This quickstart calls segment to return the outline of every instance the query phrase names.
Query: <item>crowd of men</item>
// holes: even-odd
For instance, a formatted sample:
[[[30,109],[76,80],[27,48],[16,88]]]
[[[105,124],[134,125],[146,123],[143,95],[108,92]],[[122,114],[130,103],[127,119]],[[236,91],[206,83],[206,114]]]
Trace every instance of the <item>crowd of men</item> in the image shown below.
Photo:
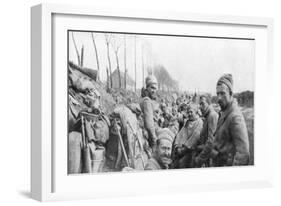
[[[249,143],[248,134],[244,118],[236,101],[233,96],[233,79],[231,74],[224,74],[218,81],[216,85],[217,100],[221,110],[218,114],[212,106],[210,97],[203,95],[199,97],[199,105],[189,100],[184,99],[171,105],[167,105],[163,100],[160,105],[156,101],[157,79],[153,76],[146,77],[146,88],[142,100],[140,104],[143,115],[144,127],[147,132],[147,138],[152,151],[152,155],[145,167],[146,170],[170,169],[181,168],[209,167],[249,165]]]
[[[114,171],[147,170],[210,167],[249,165],[249,139],[245,121],[237,102],[233,95],[233,78],[231,74],[225,74],[216,82],[217,103],[220,107],[219,111],[215,111],[209,95],[201,95],[197,100],[189,96],[184,95],[172,102],[167,102],[163,99],[157,100],[157,80],[152,74],[145,79],[145,88],[142,89],[140,102],[132,104],[117,106],[109,117],[97,110],[96,101],[89,103],[86,111],[75,112],[75,106],[80,104],[70,92],[70,105],[69,126],[68,173],[75,173],[101,172]]]

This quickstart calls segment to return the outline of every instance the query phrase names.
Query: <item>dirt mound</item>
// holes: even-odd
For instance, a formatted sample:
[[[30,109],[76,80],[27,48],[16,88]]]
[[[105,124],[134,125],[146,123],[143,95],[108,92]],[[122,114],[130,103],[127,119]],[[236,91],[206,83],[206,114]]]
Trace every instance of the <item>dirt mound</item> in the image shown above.
[[[126,90],[122,88],[120,89],[116,89],[112,88],[108,90],[108,94],[110,94],[114,100],[116,102],[114,103],[120,104],[137,103],[138,103],[140,99],[139,95],[136,93],[130,90]]]
[[[107,93],[105,85],[101,82],[95,81],[87,75],[79,70],[73,67],[69,67],[69,91],[73,91],[75,93],[73,96],[83,108],[87,108],[88,107],[87,103],[88,99],[94,99],[99,97],[100,95],[100,102],[102,110],[105,114],[108,114],[112,112],[114,107],[116,103],[111,94]]]

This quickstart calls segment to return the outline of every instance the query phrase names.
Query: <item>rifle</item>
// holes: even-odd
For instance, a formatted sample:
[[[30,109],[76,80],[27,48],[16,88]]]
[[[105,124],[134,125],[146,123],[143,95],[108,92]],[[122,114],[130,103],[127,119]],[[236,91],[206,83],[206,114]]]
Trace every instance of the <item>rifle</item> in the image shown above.
[[[113,125],[116,131],[117,131],[117,135],[119,139],[121,146],[122,150],[127,166],[130,167],[130,166],[127,154],[125,148],[122,137],[120,133],[120,126],[118,124],[116,119],[113,120]]]

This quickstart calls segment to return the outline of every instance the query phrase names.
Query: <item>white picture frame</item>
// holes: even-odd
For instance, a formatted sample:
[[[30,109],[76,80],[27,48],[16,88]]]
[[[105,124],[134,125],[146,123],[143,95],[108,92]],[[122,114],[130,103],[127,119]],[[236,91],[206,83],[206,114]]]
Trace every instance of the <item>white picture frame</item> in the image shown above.
[[[267,110],[272,104],[270,92],[272,87],[273,71],[273,20],[268,18],[209,15],[182,13],[165,13],[142,11],[134,11],[97,8],[78,6],[47,4],[41,4],[31,8],[31,96],[31,126],[31,197],[37,200],[44,201],[105,197],[142,194],[199,191],[208,191],[216,189],[230,189],[254,187],[267,187],[273,185],[273,133],[269,128],[269,117]],[[61,65],[67,66],[66,61],[58,61],[58,57],[66,58],[67,52],[65,46],[59,43],[66,29],[89,29],[91,22],[98,18],[107,20],[105,27],[115,31],[134,29],[139,32],[147,26],[146,31],[156,32],[151,25],[157,23],[177,28],[179,33],[183,27],[192,26],[194,35],[221,36],[233,38],[254,38],[256,42],[256,60],[255,88],[256,92],[255,97],[255,165],[241,168],[236,167],[226,168],[217,168],[151,172],[86,175],[69,176],[65,171],[66,151],[58,136],[64,136],[67,124],[65,113],[61,114],[66,102],[66,93],[67,77],[56,68]],[[114,23],[117,19],[124,26],[118,27]],[[136,28],[131,27],[136,21],[141,25]],[[267,101],[261,97],[267,93]],[[166,31],[159,29],[160,33]],[[150,184],[153,180],[154,184]]]

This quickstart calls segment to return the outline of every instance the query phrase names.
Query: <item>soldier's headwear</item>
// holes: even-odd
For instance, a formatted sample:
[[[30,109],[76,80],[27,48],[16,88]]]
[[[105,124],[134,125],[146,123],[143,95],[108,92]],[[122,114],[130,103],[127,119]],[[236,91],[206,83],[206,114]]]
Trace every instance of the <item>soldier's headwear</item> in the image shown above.
[[[188,104],[186,103],[181,103],[179,107],[179,111],[186,111],[188,108]]]
[[[230,93],[234,92],[233,91],[233,79],[232,74],[224,74],[224,75],[220,77],[217,83],[217,86],[223,84],[225,84],[229,89]]]
[[[150,75],[148,76],[147,76],[145,80],[146,86],[146,88],[153,84],[157,84],[156,85],[158,84],[156,77],[154,75]]]
[[[211,104],[211,97],[206,94],[204,94],[200,96],[200,100],[204,98],[205,98],[206,102],[209,104]]]
[[[157,131],[157,140],[160,141],[161,139],[165,139],[171,142],[172,143],[174,139],[175,135],[171,130],[167,128],[164,128]]]
[[[196,112],[198,112],[198,108],[199,109],[197,104],[193,103],[189,103],[191,104],[188,104],[187,111],[192,110]]]

